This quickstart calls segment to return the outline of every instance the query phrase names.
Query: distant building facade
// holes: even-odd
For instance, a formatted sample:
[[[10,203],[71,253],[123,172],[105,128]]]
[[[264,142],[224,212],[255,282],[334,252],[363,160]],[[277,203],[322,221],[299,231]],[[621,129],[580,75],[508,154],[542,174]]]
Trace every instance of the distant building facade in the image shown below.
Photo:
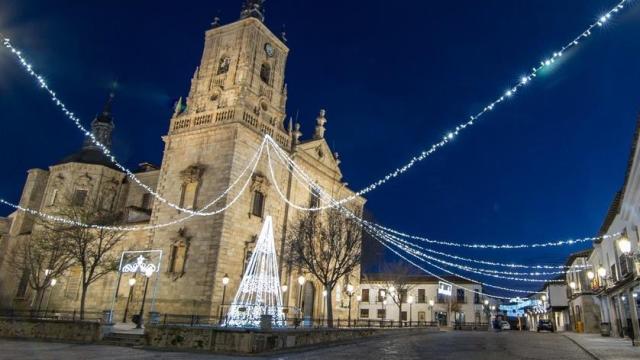
[[[425,275],[411,275],[407,277],[407,291],[399,297],[401,301],[400,307],[392,299],[390,293],[390,285],[393,281],[393,275],[386,273],[364,275],[361,281],[360,288],[355,290],[360,300],[355,302],[358,309],[358,320],[387,320],[407,322],[436,322],[442,326],[452,326],[456,323],[468,323],[487,324],[490,320],[490,313],[484,309],[484,302],[487,298],[483,294],[482,285],[455,277],[446,277],[447,283],[452,285],[450,296],[438,292],[440,280],[434,277]]]

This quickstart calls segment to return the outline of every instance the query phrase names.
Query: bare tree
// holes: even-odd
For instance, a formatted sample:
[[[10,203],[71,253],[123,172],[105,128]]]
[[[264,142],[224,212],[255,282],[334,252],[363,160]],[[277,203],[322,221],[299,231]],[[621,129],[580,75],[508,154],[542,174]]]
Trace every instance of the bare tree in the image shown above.
[[[408,293],[416,286],[411,281],[412,270],[405,262],[396,262],[392,263],[383,264],[381,287],[387,289],[386,295],[390,298],[398,308],[399,320],[402,313],[402,304],[407,303],[408,297]],[[400,321],[400,326],[402,326],[402,321]]]
[[[344,216],[338,209],[330,209],[323,213],[311,212],[301,215],[291,228],[287,236],[290,252],[290,263],[315,276],[326,291],[330,294],[340,279],[351,273],[360,263],[362,239],[362,226],[352,218]],[[326,314],[329,327],[333,327],[333,314],[332,297],[328,295],[326,299]]]
[[[26,277],[28,286],[35,291],[35,296],[34,300],[36,311],[40,311],[46,290],[49,286],[53,285],[52,280],[59,278],[74,262],[73,257],[66,251],[65,240],[60,233],[56,233],[48,231],[34,231],[32,234],[19,238],[18,243],[13,249],[8,262],[19,278]]]
[[[115,229],[93,228],[62,224],[49,225],[49,231],[57,233],[65,238],[65,250],[81,270],[81,284],[80,319],[84,319],[86,298],[90,285],[107,274],[117,270],[118,258],[113,250],[124,237],[124,233]],[[107,226],[113,226],[119,224],[122,218],[120,213],[112,210],[110,205],[106,207],[101,198],[87,200],[80,204],[74,203],[73,199],[67,201],[68,206],[60,207],[57,211],[58,215],[80,223]]]

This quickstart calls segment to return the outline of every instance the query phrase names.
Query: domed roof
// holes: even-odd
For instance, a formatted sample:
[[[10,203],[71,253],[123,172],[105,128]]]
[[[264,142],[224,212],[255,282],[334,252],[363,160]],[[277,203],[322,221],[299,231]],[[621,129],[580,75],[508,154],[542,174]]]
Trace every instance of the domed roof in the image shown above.
[[[78,151],[64,158],[60,161],[55,164],[56,165],[71,163],[79,163],[99,165],[105,166],[115,170],[121,170],[106,157],[99,149],[91,147],[85,147]]]

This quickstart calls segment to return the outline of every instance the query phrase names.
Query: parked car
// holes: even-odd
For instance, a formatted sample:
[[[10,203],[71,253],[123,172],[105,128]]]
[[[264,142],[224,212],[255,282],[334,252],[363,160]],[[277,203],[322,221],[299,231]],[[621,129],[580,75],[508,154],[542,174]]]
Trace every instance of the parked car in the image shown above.
[[[511,326],[510,326],[509,322],[505,321],[502,321],[500,325],[501,330],[511,330]]]
[[[554,332],[553,324],[550,320],[546,319],[540,319],[537,326],[537,332],[543,331],[547,330],[546,331]]]

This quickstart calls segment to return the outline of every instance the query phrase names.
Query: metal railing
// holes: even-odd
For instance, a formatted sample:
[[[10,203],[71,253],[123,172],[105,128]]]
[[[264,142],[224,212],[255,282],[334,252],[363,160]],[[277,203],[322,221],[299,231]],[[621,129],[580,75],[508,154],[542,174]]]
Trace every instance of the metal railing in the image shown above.
[[[24,319],[55,320],[61,320],[80,321],[80,312],[76,310],[41,310],[39,311],[33,310],[1,309],[0,310],[0,317],[15,319]],[[103,321],[103,312],[89,312],[85,311],[83,320],[92,321]]]
[[[374,319],[350,319],[337,318],[333,320],[333,328],[394,328],[417,327],[438,327],[438,321],[405,321]],[[163,325],[177,325],[194,327],[199,326],[225,326],[230,319],[226,317],[213,316],[174,314],[161,314],[159,318],[159,323]],[[314,318],[286,317],[280,321],[274,321],[273,327],[302,328],[325,328],[329,327],[327,319]],[[256,318],[254,323],[259,323],[260,319]]]

